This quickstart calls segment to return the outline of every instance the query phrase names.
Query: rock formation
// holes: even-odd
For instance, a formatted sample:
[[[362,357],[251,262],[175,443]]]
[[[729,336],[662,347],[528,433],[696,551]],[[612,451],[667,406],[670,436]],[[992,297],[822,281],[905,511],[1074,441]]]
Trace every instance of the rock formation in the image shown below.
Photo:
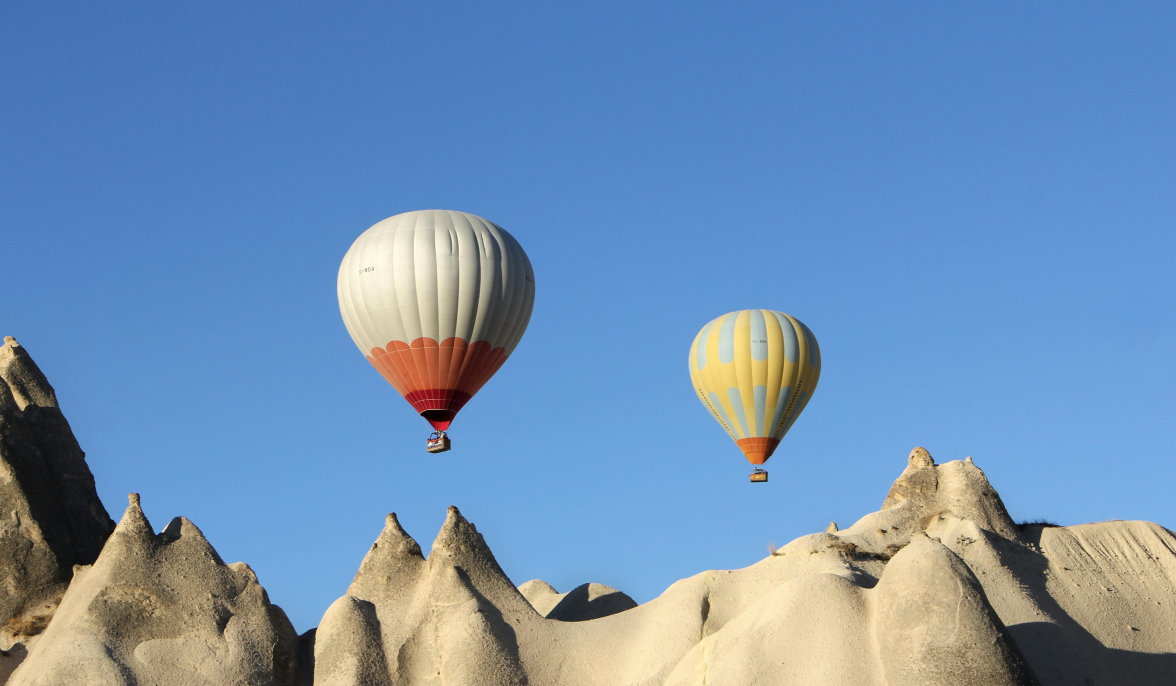
[[[536,579],[520,585],[519,590],[537,612],[546,618],[562,621],[585,621],[615,614],[636,607],[637,603],[624,593],[602,584],[590,583],[583,584],[566,593],[558,593],[552,586],[541,580]]]
[[[388,516],[385,528],[365,558],[346,595],[328,609],[318,629],[315,647],[315,684],[399,684],[436,682],[458,684],[523,684],[528,681],[520,660],[517,627],[520,617],[539,617],[499,567],[482,537],[456,508],[452,507],[426,561],[418,544],[402,530],[394,514]]]
[[[48,383],[22,348],[9,338],[0,350],[0,567],[8,593],[0,598],[7,650],[0,650],[0,682],[20,686],[250,685],[389,686],[697,686],[712,684],[891,686],[1156,686],[1172,684],[1176,673],[1176,535],[1154,523],[1117,521],[1068,527],[1015,524],[984,474],[970,459],[937,465],[925,449],[916,448],[879,509],[849,526],[803,536],[743,570],[708,571],[673,584],[658,598],[639,606],[619,590],[588,583],[562,594],[539,579],[515,588],[472,523],[452,507],[427,557],[391,514],[345,595],[330,606],[317,629],[299,637],[244,563],[225,565],[194,524],[179,517],[155,535],[134,497],[115,530],[94,491],[93,481]]]
[[[476,529],[453,507],[428,559],[391,515],[345,596],[331,606],[317,632],[315,685],[403,684],[564,685],[838,684],[870,686],[1136,684],[1170,684],[1176,662],[1176,537],[1156,524],[1118,522],[1072,527],[1017,527],[982,471],[970,459],[937,465],[926,450],[917,447],[880,509],[847,528],[801,537],[755,565],[741,570],[706,572],[674,584],[659,597],[639,607],[626,603],[593,617],[585,612],[596,598],[628,598],[608,587],[588,583],[565,595],[538,579],[514,589]]]
[[[24,655],[24,645],[44,629],[73,576],[74,565],[93,564],[114,526],[97,495],[92,474],[64,416],[59,408],[54,390],[23,347],[9,336],[0,347],[0,575],[4,591],[0,596],[0,678]]]
[[[282,610],[271,603],[253,572],[243,562],[226,566],[196,526],[184,518],[174,518],[160,534],[154,534],[140,507],[138,495],[131,494],[129,507],[93,566],[75,568],[74,578],[49,626],[8,682],[13,686],[58,686],[81,683],[90,686],[130,686],[136,684],[172,684],[188,686],[261,685],[292,686],[299,683],[298,638]]]

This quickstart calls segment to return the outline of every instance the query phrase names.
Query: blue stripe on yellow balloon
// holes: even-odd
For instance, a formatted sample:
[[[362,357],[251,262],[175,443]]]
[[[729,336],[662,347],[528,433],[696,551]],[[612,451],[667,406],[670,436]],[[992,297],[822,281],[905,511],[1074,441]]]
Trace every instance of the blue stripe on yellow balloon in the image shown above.
[[[807,326],[785,313],[769,310],[744,310],[725,314],[710,321],[699,331],[691,348],[688,365],[693,383],[701,401],[732,438],[738,440],[747,437],[783,437],[803,410],[819,379],[821,363],[819,349],[815,336]]]

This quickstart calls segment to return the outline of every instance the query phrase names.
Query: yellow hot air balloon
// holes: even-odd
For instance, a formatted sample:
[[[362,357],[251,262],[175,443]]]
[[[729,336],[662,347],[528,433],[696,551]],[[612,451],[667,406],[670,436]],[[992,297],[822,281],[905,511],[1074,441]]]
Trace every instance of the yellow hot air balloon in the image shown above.
[[[758,467],[768,459],[808,402],[817,386],[821,365],[819,348],[815,337],[804,323],[782,312],[755,309],[730,312],[707,323],[696,337],[690,351],[688,363],[692,382],[699,399],[733,439],[750,462],[757,466],[751,476],[753,482],[767,481],[767,472]]]

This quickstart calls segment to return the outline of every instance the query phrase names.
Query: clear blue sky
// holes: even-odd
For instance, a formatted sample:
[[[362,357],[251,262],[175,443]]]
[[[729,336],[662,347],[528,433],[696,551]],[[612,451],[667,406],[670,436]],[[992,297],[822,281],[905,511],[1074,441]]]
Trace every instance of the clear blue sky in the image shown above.
[[[1045,517],[1066,524],[1123,517],[1176,525],[1176,363],[1176,7],[1171,3],[390,3],[27,3],[6,3],[0,15],[0,335],[16,335],[50,377],[116,520],[135,490],[157,529],[178,514],[194,520],[227,561],[245,560],[302,631],[345,589],[390,510],[427,549],[452,503],[478,526],[515,583],[542,577],[562,591],[587,580],[608,583],[646,602],[675,580],[711,568],[744,567],[776,544],[875,511],[913,446],[925,445],[940,462],[974,455],[1018,519]],[[361,357],[341,323],[335,296],[336,267],[353,239],[375,221],[424,207],[468,211],[496,221],[520,240],[535,267],[538,296],[529,330],[511,359],[456,420],[453,451],[437,458],[422,451],[428,427]],[[712,317],[740,308],[779,308],[808,323],[820,341],[825,366],[816,395],[769,465],[769,485],[747,483],[748,464],[692,393],[685,359],[694,334]]]

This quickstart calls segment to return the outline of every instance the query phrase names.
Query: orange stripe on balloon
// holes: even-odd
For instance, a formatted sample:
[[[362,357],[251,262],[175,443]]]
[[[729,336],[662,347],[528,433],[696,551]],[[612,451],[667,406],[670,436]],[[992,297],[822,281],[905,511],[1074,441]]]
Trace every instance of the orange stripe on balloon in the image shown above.
[[[473,395],[488,379],[495,371],[493,355],[488,341],[479,341],[470,346],[466,362],[463,367],[460,379],[457,388]]]
[[[463,339],[454,337],[446,340],[452,343],[452,347],[449,366],[445,380],[445,388],[456,388],[459,380],[462,366],[468,351],[468,343]]]
[[[433,386],[429,377],[429,370],[427,354],[425,350],[426,342],[432,340],[422,337],[414,340],[410,346],[416,374],[420,381],[422,388],[429,388]]]
[[[484,348],[478,351],[478,357],[468,374],[464,375],[459,388],[471,395],[475,394],[496,372],[505,360],[504,348],[489,349],[488,343]]]
[[[403,393],[411,392],[412,386],[411,381],[406,374],[396,354],[391,354],[381,348],[374,348],[373,353],[373,363],[383,376],[396,388]]]
[[[403,395],[406,391],[406,385],[399,374],[390,363],[390,357],[382,348],[374,348],[371,355],[366,358],[381,375]]]
[[[743,452],[750,463],[757,465],[764,464],[768,458],[770,458],[779,443],[779,439],[768,437],[752,437],[736,440],[737,445]]]
[[[411,350],[408,345],[400,341],[392,341],[387,346],[392,362],[405,381],[406,392],[411,392],[424,387],[422,381],[417,375],[415,361],[412,356]]]
[[[437,388],[441,386],[442,380],[440,375],[439,352],[439,347],[436,341],[430,338],[423,338],[423,347],[425,352],[426,364],[426,377],[431,388]]]
[[[450,368],[452,363],[454,338],[451,337],[440,342],[438,352],[438,368],[437,377],[438,387],[444,388],[449,387],[449,382]]]
[[[453,337],[446,339],[439,344],[431,338],[421,337],[408,344],[401,341],[390,341],[385,348],[373,348],[368,360],[386,380],[420,412],[426,410],[448,410],[455,414],[497,371],[506,360],[505,348],[500,347],[492,349],[488,341],[478,341],[471,345],[463,339]]]
[[[411,389],[414,391],[427,388],[427,381],[421,375],[417,357],[409,345],[399,341],[395,341],[396,352],[400,364],[405,371],[406,375],[410,382]]]

